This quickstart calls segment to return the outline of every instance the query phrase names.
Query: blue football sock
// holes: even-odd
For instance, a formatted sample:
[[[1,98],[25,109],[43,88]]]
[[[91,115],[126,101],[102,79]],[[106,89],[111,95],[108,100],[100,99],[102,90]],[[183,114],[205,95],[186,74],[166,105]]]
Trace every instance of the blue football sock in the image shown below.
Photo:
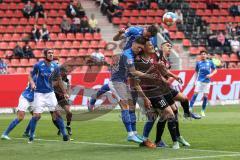
[[[153,126],[155,121],[147,121],[144,126],[143,132],[143,136],[144,138],[148,138]]]
[[[136,130],[136,116],[135,111],[129,111],[130,118],[131,122],[132,131],[135,132]]]
[[[67,135],[65,131],[64,119],[63,121],[62,117],[57,117],[56,122],[62,135],[65,136]]]
[[[7,130],[2,134],[7,135],[13,130],[11,129],[14,129],[20,121],[19,122],[18,118],[15,118],[9,125],[7,129]]]
[[[30,138],[29,139],[33,140],[34,136],[33,138],[35,131],[38,119],[37,117],[32,117],[30,125]]]
[[[121,112],[122,120],[124,124],[127,131],[128,132],[132,132],[131,122],[130,113],[129,115],[129,110],[122,110]]]
[[[27,127],[26,128],[25,133],[28,134],[29,134],[30,130],[30,126],[32,119],[30,119],[30,120]]]
[[[107,84],[104,85],[100,88],[96,94],[96,96],[94,99],[93,96],[90,100],[90,104],[92,105],[95,105],[96,101],[96,99],[102,95],[103,94],[109,91],[110,91],[109,85]]]
[[[203,100],[202,107],[202,111],[205,111],[206,110],[207,100],[208,102],[208,97],[205,97],[204,95]]]
[[[190,108],[193,108],[193,106],[198,95],[199,94],[194,94],[192,97],[192,98],[190,102]]]

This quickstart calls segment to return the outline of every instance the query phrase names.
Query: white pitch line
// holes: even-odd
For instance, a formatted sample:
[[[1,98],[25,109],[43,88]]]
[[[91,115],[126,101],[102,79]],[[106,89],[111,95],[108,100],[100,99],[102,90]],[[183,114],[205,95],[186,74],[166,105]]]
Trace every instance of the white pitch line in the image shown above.
[[[121,144],[105,143],[92,142],[76,141],[72,141],[70,142],[76,144],[80,144],[97,145],[108,146],[125,147],[138,147],[138,145],[133,145]],[[225,151],[217,150],[210,150],[198,149],[182,148],[179,150],[188,150],[192,151],[207,152],[218,153],[235,154],[240,154],[240,152]],[[60,140],[55,140],[41,139],[33,139],[37,141],[54,142],[65,142]],[[26,140],[26,138],[12,138],[15,139],[22,140]],[[163,148],[165,149],[174,150],[171,148]]]
[[[217,155],[207,156],[203,156],[189,157],[177,158],[163,159],[157,159],[160,160],[184,160],[199,159],[203,159],[208,158],[208,159],[212,158],[227,157],[239,157],[240,155],[240,154],[234,154],[226,155],[228,154],[224,155]]]

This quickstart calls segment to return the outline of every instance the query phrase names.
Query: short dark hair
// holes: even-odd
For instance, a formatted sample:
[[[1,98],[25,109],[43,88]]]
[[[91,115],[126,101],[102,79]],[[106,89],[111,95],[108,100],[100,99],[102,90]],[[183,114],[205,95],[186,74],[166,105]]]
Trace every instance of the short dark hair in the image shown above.
[[[200,53],[200,55],[204,53],[208,54],[207,50],[201,50]]]
[[[145,45],[147,41],[147,39],[142,36],[138,37],[137,37],[134,42],[140,44]]]
[[[161,46],[163,46],[163,45],[168,43],[169,44],[172,46],[172,43],[168,41],[166,41],[162,43]]]
[[[151,34],[151,36],[155,36],[158,32],[158,28],[154,25],[152,25],[147,28],[147,32],[150,32]]]

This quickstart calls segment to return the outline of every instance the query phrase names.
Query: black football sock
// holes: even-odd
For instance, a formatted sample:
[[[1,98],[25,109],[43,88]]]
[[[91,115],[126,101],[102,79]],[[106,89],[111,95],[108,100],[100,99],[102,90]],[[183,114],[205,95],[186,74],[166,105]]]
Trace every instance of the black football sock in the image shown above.
[[[189,114],[190,114],[189,107],[189,102],[190,101],[186,100],[182,102],[180,102],[182,107],[184,111],[184,113]]]
[[[67,126],[70,126],[71,124],[72,117],[72,113],[70,113],[66,115],[67,122]]]
[[[156,136],[155,142],[156,144],[160,142],[161,140],[162,134],[163,134],[166,122],[166,120],[162,120],[160,118],[157,124],[156,135]]]
[[[180,131],[179,127],[178,114],[178,110],[177,110],[175,111],[174,112],[175,116],[176,128],[176,136],[179,137],[180,137]]]
[[[173,142],[176,142],[177,141],[176,130],[176,123],[174,118],[169,118],[168,121],[168,128]]]

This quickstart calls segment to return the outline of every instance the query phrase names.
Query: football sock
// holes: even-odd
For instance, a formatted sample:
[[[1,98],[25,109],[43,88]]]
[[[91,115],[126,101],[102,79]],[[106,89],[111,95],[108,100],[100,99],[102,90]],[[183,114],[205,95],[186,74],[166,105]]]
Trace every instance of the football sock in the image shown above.
[[[124,124],[127,131],[128,132],[132,132],[131,122],[130,113],[129,115],[129,110],[122,110],[121,112],[122,120]]]
[[[176,136],[179,137],[180,137],[180,131],[179,127],[178,114],[178,110],[177,110],[175,111],[174,112],[175,116],[176,130]]]
[[[92,97],[90,101],[91,106],[92,105],[95,105],[96,101],[96,99],[102,95],[103,94],[110,90],[109,86],[110,85],[106,84],[104,85],[100,88],[96,94],[96,97],[94,98]]]
[[[202,107],[202,111],[205,111],[208,99],[208,97],[204,96],[203,99]]]
[[[25,130],[25,133],[28,134],[29,134],[30,130],[31,120],[32,120],[31,118]]]
[[[55,125],[58,130],[60,129],[56,121],[57,120],[52,119],[53,124]]]
[[[64,119],[63,121],[62,117],[57,117],[56,122],[59,127],[59,129],[62,135],[65,136],[67,135],[65,131]]]
[[[129,111],[130,118],[131,122],[132,131],[135,132],[136,132],[136,116],[135,111]]]
[[[177,141],[176,130],[176,122],[174,118],[169,118],[168,121],[168,128],[173,142],[176,142]]]
[[[184,113],[189,114],[190,114],[189,107],[189,102],[190,101],[186,100],[182,102],[180,102],[183,109]]]
[[[147,121],[144,126],[143,133],[143,137],[147,139],[148,138],[153,126],[155,121]]]
[[[37,117],[32,117],[30,125],[30,139],[34,139],[33,138],[35,131],[38,119]]]
[[[67,122],[67,126],[70,126],[71,124],[72,117],[72,113],[70,113],[66,115]]]
[[[160,119],[157,124],[156,137],[155,142],[156,144],[160,142],[161,140],[162,134],[163,134],[166,122],[166,120],[162,120]]]
[[[131,94],[133,102],[133,105],[136,105],[138,97],[138,92],[137,91],[133,89],[132,91],[131,89]]]
[[[191,101],[190,102],[190,108],[193,108],[194,103],[198,95],[199,94],[194,94],[192,97]]]
[[[12,129],[16,127],[20,121],[19,122],[18,118],[15,118],[9,125],[7,129],[4,133],[4,135],[8,135],[10,133]]]

